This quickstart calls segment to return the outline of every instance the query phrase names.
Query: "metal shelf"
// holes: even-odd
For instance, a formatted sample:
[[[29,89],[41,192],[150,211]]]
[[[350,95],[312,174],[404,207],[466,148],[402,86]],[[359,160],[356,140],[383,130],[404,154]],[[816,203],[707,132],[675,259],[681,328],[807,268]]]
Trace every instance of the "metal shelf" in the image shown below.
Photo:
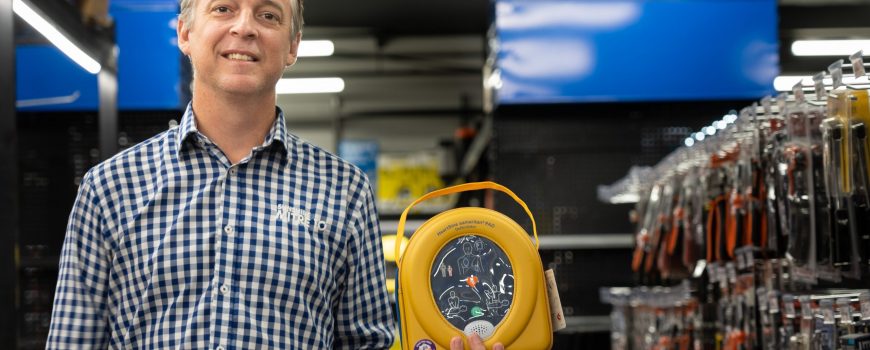
[[[540,243],[540,249],[545,250],[572,249],[617,249],[630,248],[634,247],[634,238],[632,234],[628,233],[614,233],[610,234],[604,233],[591,233],[587,234],[555,235],[539,235]]]
[[[611,321],[609,316],[569,316],[565,318],[566,324],[566,328],[557,332],[562,333],[580,333],[597,332],[610,331],[611,327]]]
[[[380,230],[383,235],[395,235],[398,228],[398,220],[385,220],[380,222]],[[407,237],[423,224],[426,220],[406,220],[405,224],[404,235]]]
[[[540,243],[540,249],[547,250],[570,249],[626,249],[634,247],[634,239],[633,234],[627,233],[587,233],[583,234],[557,235],[539,235]],[[380,222],[380,227],[382,235],[392,235],[396,233],[398,226],[398,220],[385,220]],[[406,220],[405,231],[406,238],[423,224],[426,220]]]

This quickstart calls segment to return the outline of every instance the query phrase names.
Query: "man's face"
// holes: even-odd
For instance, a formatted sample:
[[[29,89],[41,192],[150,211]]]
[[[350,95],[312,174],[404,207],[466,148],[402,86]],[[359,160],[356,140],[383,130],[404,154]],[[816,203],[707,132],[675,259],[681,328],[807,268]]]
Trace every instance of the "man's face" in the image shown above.
[[[262,93],[274,93],[275,84],[282,74],[285,66],[295,63],[298,45],[301,35],[291,38],[291,24],[292,18],[290,0],[197,0],[193,9],[193,25],[183,30],[184,22],[178,21],[178,44],[182,52],[190,57],[194,70],[195,89],[206,89],[213,93],[223,92],[238,95],[248,95]]]

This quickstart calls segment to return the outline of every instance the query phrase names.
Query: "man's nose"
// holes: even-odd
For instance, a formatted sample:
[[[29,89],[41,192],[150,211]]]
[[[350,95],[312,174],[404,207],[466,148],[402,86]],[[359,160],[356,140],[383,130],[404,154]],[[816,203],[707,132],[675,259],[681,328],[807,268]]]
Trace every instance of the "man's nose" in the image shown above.
[[[236,17],[234,22],[232,25],[230,30],[232,34],[244,37],[254,38],[257,37],[258,33],[256,26],[254,15],[251,11],[241,11],[241,13]]]

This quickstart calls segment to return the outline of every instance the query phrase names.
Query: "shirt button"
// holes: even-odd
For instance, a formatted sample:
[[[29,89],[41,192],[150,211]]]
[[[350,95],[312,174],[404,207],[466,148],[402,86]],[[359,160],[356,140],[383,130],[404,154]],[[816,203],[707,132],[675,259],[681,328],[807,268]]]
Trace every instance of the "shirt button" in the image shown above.
[[[226,349],[222,346],[221,345],[217,346],[215,350],[224,350]]]
[[[224,295],[228,294],[229,290],[228,286],[224,284],[219,287],[219,290],[222,295]]]
[[[237,168],[234,167],[229,170],[229,172],[231,175],[235,175],[237,172]]]
[[[228,234],[232,233],[233,231],[233,227],[229,225],[228,225],[224,227],[224,231]]]

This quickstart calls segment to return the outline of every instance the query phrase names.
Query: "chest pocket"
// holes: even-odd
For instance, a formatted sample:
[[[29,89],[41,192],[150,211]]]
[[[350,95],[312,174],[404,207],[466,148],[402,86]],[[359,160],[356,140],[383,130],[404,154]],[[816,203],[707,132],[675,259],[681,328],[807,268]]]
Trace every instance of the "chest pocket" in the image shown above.
[[[268,220],[266,225],[253,225],[249,236],[244,234],[240,246],[242,250],[242,270],[251,267],[255,271],[240,271],[242,281],[247,280],[259,285],[250,285],[255,290],[268,291],[279,297],[283,295],[300,297],[309,300],[325,297],[334,285],[334,267],[336,263],[336,257],[330,241],[323,230],[318,230],[317,225],[310,215],[288,210],[282,213],[273,214]],[[262,276],[254,279],[243,277],[252,274]],[[250,256],[252,261],[245,263],[245,255]]]

